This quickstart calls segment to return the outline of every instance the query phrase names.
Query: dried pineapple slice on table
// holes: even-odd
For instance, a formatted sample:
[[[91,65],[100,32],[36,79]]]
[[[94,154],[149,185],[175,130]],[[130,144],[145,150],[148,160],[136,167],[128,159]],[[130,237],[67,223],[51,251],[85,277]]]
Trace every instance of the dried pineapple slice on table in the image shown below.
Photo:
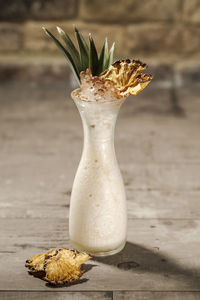
[[[44,276],[44,280],[45,280],[52,284],[60,284],[72,282],[77,280],[81,277],[83,273],[80,268],[74,264],[73,265],[67,260],[66,256],[62,255],[62,253],[60,253],[56,256],[52,257],[45,263],[44,267],[46,274],[45,278]]]
[[[58,284],[71,283],[79,279],[84,273],[81,269],[81,265],[91,258],[88,254],[84,253],[78,253],[77,251],[63,248],[56,250],[57,249],[52,249],[47,252],[43,254],[38,254],[28,259],[25,266],[29,268],[29,272],[33,275],[39,277],[48,282],[52,284]],[[41,276],[37,276],[38,272],[43,274]]]

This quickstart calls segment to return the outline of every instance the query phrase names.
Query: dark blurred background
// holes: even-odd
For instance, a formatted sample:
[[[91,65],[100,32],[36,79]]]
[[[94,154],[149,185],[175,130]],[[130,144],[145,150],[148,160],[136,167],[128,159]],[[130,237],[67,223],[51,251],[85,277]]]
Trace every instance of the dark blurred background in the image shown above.
[[[1,82],[13,79],[26,79],[35,81],[55,79],[63,80],[68,78],[69,73],[65,59],[55,45],[44,33],[40,27],[44,26],[55,33],[55,28],[57,24],[72,36],[74,23],[86,37],[89,32],[91,32],[98,46],[102,45],[104,38],[108,37],[110,44],[114,41],[116,42],[115,58],[138,58],[148,63],[155,75],[154,85],[159,79],[159,84],[169,85],[173,83],[174,85],[198,84],[200,79],[200,0],[194,0],[122,0],[96,0],[92,1],[86,0],[20,0],[16,1],[12,0],[0,0],[0,74]]]

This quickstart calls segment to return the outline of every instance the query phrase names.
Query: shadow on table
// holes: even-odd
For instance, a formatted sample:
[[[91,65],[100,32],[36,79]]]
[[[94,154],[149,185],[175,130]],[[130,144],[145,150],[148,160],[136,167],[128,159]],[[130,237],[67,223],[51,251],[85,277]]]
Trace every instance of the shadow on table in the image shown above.
[[[77,284],[79,285],[88,281],[88,279],[86,278],[82,278],[84,279],[80,279],[70,283],[57,284],[55,285],[48,283],[45,284],[46,286],[53,289],[62,288],[70,287],[74,285],[78,285]]]
[[[73,282],[69,283],[65,283],[61,284],[53,285],[49,283],[46,283],[46,286],[53,289],[60,288],[64,288],[69,287],[73,285],[81,284],[86,282],[90,279],[86,278],[81,278]],[[83,264],[81,268],[84,273],[83,274],[87,273],[89,271],[93,268],[97,266],[98,265],[90,264],[86,263],[88,264]]]
[[[144,247],[127,242],[125,247],[121,252],[111,256],[103,257],[96,257],[92,260],[106,264],[115,266],[120,269],[132,271],[139,274],[142,273],[155,273],[162,274],[166,278],[174,278],[186,283],[190,287],[196,289],[200,289],[200,278],[199,274],[195,274],[196,270],[188,269],[184,268],[179,265],[171,258],[165,256],[159,253],[159,248],[155,247],[152,251]]]

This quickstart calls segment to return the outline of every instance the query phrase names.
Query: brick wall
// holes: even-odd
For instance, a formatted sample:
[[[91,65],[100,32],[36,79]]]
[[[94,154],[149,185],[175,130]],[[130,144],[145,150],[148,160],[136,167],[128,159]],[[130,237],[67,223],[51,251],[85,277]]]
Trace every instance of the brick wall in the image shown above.
[[[60,53],[52,42],[44,33],[40,27],[44,26],[56,33],[55,26],[58,25],[68,32],[72,37],[73,27],[73,23],[86,35],[91,31],[98,47],[102,44],[106,35],[110,42],[116,41],[116,57],[140,58],[151,64],[153,62],[169,64],[185,64],[195,66],[200,60],[200,0],[121,0],[34,0],[0,0],[0,60],[3,62],[5,57],[11,56],[28,57],[32,55],[35,59],[39,57],[51,58],[60,57]]]

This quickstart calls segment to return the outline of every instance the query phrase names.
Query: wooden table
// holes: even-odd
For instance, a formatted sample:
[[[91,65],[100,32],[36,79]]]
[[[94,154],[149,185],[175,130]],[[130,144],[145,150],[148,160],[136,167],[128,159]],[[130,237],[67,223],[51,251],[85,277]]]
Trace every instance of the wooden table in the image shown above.
[[[92,259],[89,263],[89,271],[84,274],[84,282],[73,286],[53,288],[44,282],[29,275],[23,264],[28,257],[55,247],[70,247],[68,235],[68,218],[71,187],[81,153],[82,143],[82,130],[79,115],[70,97],[66,100],[63,85],[43,87],[25,86],[19,83],[14,86],[1,87],[0,118],[0,279],[0,299],[46,299],[50,300],[77,299],[112,299],[116,300],[139,299],[165,300],[178,299],[185,300],[200,299],[200,108],[199,89],[176,91],[176,96],[169,90],[150,87],[136,98],[129,98],[121,110],[116,129],[116,152],[126,187],[128,208],[128,240],[125,248],[121,253],[109,257]]]

